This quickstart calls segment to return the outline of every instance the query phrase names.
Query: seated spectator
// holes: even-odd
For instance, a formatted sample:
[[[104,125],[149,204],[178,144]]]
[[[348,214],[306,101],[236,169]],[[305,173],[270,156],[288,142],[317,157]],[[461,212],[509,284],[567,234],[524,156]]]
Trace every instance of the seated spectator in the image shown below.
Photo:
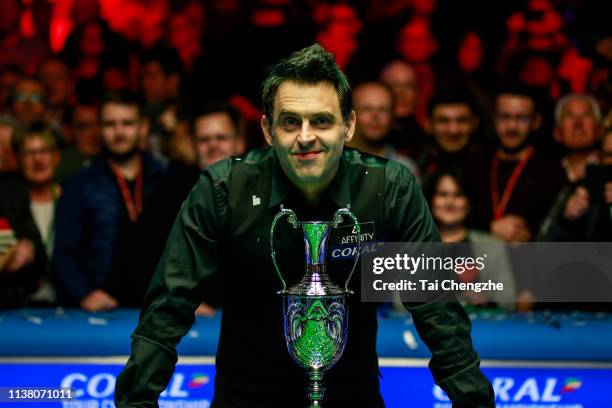
[[[17,154],[21,175],[28,191],[30,212],[41,239],[44,250],[43,270],[38,274],[39,278],[36,292],[30,295],[30,301],[39,304],[55,304],[56,296],[50,272],[50,261],[53,250],[55,231],[55,205],[61,193],[61,189],[55,181],[55,171],[60,161],[60,154],[55,137],[52,132],[40,125],[34,126],[24,132],[18,134],[14,142],[14,147]]]
[[[472,210],[462,175],[456,170],[443,170],[432,175],[429,186],[426,193],[433,217],[439,229],[442,242],[455,243],[463,242],[471,245],[473,254],[487,253],[487,267],[479,272],[475,270],[466,272],[459,276],[459,280],[463,282],[485,282],[489,280],[504,283],[504,290],[492,292],[489,296],[484,293],[467,292],[463,294],[464,300],[473,305],[486,305],[490,303],[494,303],[508,310],[513,310],[515,306],[515,297],[514,280],[510,262],[505,249],[503,243],[485,231],[470,229],[466,226],[466,220]]]
[[[485,230],[490,230],[493,235],[506,242],[519,242],[532,240],[554,199],[559,192],[565,180],[565,176],[560,163],[537,152],[532,144],[532,135],[540,126],[541,118],[533,98],[522,87],[513,87],[505,90],[498,94],[496,101],[495,125],[500,147],[486,160],[469,163],[468,180],[472,184],[471,189],[474,195],[471,200],[476,209],[475,227]]]
[[[15,154],[13,150],[12,141],[17,125],[15,121],[10,116],[4,115],[0,115],[0,173],[15,171],[17,168],[17,164]]]
[[[540,239],[547,241],[594,241],[607,242],[612,241],[612,129],[608,129],[605,133],[602,142],[602,146],[597,160],[598,164],[591,164],[587,166],[584,176],[573,187],[569,186],[558,198],[540,232]]]
[[[596,145],[599,140],[601,115],[598,103],[592,96],[584,94],[569,94],[560,99],[557,103],[555,111],[556,126],[554,130],[555,139],[565,150],[565,154],[561,162],[566,172],[568,182],[557,197],[539,231],[538,241],[554,241],[581,240],[567,229],[567,220],[563,215],[571,196],[579,190],[582,195],[584,187],[587,165],[599,163],[599,152]],[[573,216],[572,205],[568,215]],[[571,202],[577,202],[574,198]]]
[[[401,58],[410,64],[414,70],[418,79],[418,88],[419,100],[415,107],[415,113],[417,120],[421,125],[425,122],[427,107],[429,100],[433,95],[436,87],[436,73],[433,66],[433,61],[437,54],[438,50],[438,42],[434,34],[428,21],[420,19],[412,19],[401,27],[397,38],[396,49]]]
[[[356,86],[353,91],[353,104],[356,115],[356,128],[355,135],[351,142],[350,146],[367,153],[383,157],[400,162],[407,167],[418,177],[418,169],[415,163],[409,158],[398,153],[389,143],[389,139],[393,121],[393,96],[390,89],[384,84],[377,82],[368,82]]]
[[[167,163],[168,140],[170,136],[162,117],[169,110],[175,109],[180,95],[182,65],[178,54],[174,49],[159,45],[141,55],[142,72],[141,77],[142,91],[144,99],[143,116],[147,118],[150,124],[148,142],[149,146],[155,157]]]
[[[47,116],[46,114],[47,123],[52,124],[58,128],[62,126],[66,118],[69,117],[69,112],[74,90],[74,85],[67,64],[61,59],[57,57],[49,57],[42,62],[38,70],[38,76],[45,90],[47,109]]]
[[[426,130],[430,138],[422,150],[418,160],[424,186],[430,177],[440,169],[453,168],[462,169],[470,160],[484,160],[484,152],[474,143],[473,138],[480,122],[471,98],[467,91],[459,90],[445,90],[438,93],[431,99],[428,109],[428,118],[426,122]]]
[[[574,183],[583,178],[587,164],[598,162],[599,154],[596,144],[599,140],[601,135],[601,111],[597,102],[594,97],[584,94],[571,94],[565,96],[558,101],[555,110],[555,116],[556,126],[554,130],[554,135],[556,142],[562,145],[566,151],[561,163],[565,169],[568,181]]]
[[[53,263],[55,271],[69,301],[79,304],[84,310],[95,311],[112,309],[118,306],[131,307],[139,306],[148,284],[148,279],[137,274],[139,259],[135,259],[135,248],[139,240],[137,222],[144,208],[148,207],[150,194],[165,172],[161,164],[140,150],[140,128],[143,124],[138,105],[132,100],[125,97],[111,96],[103,102],[100,111],[103,152],[90,166],[78,172],[65,183],[62,197],[58,203],[56,223],[56,239]]]
[[[237,109],[227,104],[210,104],[203,107],[193,120],[192,133],[192,141],[197,161],[195,165],[183,167],[170,174],[168,178],[161,182],[152,194],[149,207],[144,211],[142,221],[145,238],[142,242],[142,252],[147,254],[147,262],[143,274],[152,275],[165,246],[166,241],[181,205],[195,184],[203,169],[218,161],[234,155],[243,154],[245,145],[244,121]],[[196,310],[196,314],[210,314],[212,310],[209,305],[203,304]],[[215,294],[212,290],[208,290],[206,298],[208,303],[215,304]]]
[[[10,98],[14,91],[14,87],[17,82],[23,74],[22,70],[20,67],[13,65],[5,65],[0,67],[0,113],[3,113],[9,109]]]
[[[414,69],[406,62],[399,60],[395,60],[384,67],[380,76],[381,81],[388,85],[393,93],[394,99],[393,103],[394,121],[391,139],[390,140],[391,144],[402,153],[414,158],[420,150],[426,138],[423,130],[415,117],[415,109],[418,100],[417,79]]]
[[[72,111],[72,116],[69,130],[71,143],[63,147],[61,152],[62,156],[61,164],[56,173],[56,177],[58,181],[62,181],[82,168],[90,164],[94,157],[100,153],[101,146],[100,133],[100,129],[97,106],[90,104],[77,104]]]
[[[44,122],[46,118],[46,108],[45,99],[46,97],[42,83],[38,80],[32,77],[22,78],[16,83],[12,97],[11,113],[21,127],[26,127],[35,122]]]
[[[23,307],[28,305],[28,296],[36,290],[42,269],[40,260],[44,257],[36,226],[33,221],[29,209],[28,190],[15,174],[2,173],[0,177],[0,309],[16,307]]]

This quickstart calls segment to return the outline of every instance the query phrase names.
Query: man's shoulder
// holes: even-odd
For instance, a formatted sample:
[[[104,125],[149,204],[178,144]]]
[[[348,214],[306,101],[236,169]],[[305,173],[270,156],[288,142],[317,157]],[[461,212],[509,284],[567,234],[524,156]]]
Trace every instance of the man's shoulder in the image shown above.
[[[266,148],[255,149],[241,155],[228,158],[219,161],[209,166],[205,169],[205,173],[209,175],[213,181],[217,181],[228,180],[237,166],[247,166],[257,168],[268,164],[276,157],[273,148],[269,147],[264,147]]]
[[[345,147],[343,152],[342,159],[349,167],[356,166],[361,166],[373,168],[383,168],[387,167],[390,161],[388,159],[363,152],[353,148]]]
[[[385,176],[385,183],[400,184],[417,184],[415,175],[413,173],[406,165],[397,161],[365,153],[355,149],[350,148],[346,148],[343,154],[343,159],[350,169],[358,166],[366,168],[366,170],[374,168],[383,169]]]
[[[91,195],[99,196],[100,192],[110,190],[104,187],[112,184],[112,175],[105,160],[99,157],[93,160],[91,164],[77,171],[62,182],[63,195],[69,195],[76,194],[80,196],[85,195],[85,197]]]

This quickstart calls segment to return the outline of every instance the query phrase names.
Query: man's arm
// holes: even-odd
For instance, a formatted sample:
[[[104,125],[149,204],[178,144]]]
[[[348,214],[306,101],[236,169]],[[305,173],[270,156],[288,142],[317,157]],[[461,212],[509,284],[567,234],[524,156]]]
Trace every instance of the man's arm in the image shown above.
[[[448,395],[456,408],[485,408],[494,407],[494,394],[490,383],[479,368],[480,359],[473,347],[470,334],[471,330],[471,323],[464,309],[456,300],[454,295],[446,294],[436,300],[420,304],[403,304],[411,313],[418,333],[432,354],[429,366],[435,381]],[[391,164],[387,170],[387,180],[385,196],[391,230],[397,233],[391,238],[399,242],[433,242],[440,241],[440,237],[424,197],[413,176],[404,168]]]
[[[82,233],[86,217],[85,208],[82,198],[82,179],[79,175],[72,179],[64,186],[62,195],[57,205],[55,224],[55,235],[53,259],[53,268],[60,282],[62,287],[73,300],[78,302],[89,293],[95,289],[87,279],[78,264],[77,255],[81,247]]]
[[[175,348],[183,336],[188,332],[194,321],[194,312],[202,298],[202,278],[216,272],[220,263],[218,244],[222,226],[225,225],[227,193],[206,171],[183,204],[171,232],[165,249],[148,290],[137,327],[132,336],[131,355],[125,367],[117,379],[115,394],[115,403],[118,408],[127,407],[149,408],[158,406],[157,400],[159,395],[167,385],[173,373],[177,358]]]

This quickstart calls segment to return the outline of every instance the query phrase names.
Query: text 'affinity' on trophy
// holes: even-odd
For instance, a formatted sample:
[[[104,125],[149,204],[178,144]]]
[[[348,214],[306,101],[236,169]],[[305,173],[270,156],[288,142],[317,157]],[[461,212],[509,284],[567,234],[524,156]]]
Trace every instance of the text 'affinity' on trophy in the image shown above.
[[[357,219],[350,211],[348,207],[337,210],[334,214],[332,221],[298,221],[294,211],[282,207],[273,220],[270,233],[271,254],[273,263],[282,284],[282,288],[285,338],[290,355],[304,368],[308,370],[309,383],[307,393],[310,407],[321,407],[325,391],[322,379],[323,373],[339,360],[343,352],[347,337],[348,317],[346,298],[350,293],[348,286],[359,259],[361,243],[360,227]],[[274,246],[274,233],[277,222],[284,216],[294,228],[302,227],[305,247],[305,274],[298,283],[287,289],[285,280],[277,264]],[[357,249],[353,265],[343,288],[333,283],[326,272],[326,258],[327,246],[331,228],[337,228],[342,222],[345,215],[352,219],[357,236]]]

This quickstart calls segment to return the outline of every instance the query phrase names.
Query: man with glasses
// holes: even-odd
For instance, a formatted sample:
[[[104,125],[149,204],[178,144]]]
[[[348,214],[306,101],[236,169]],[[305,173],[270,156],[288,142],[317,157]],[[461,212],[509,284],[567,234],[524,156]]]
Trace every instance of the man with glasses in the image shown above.
[[[394,118],[393,109],[393,96],[391,88],[380,82],[365,82],[355,87],[353,91],[353,104],[356,115],[356,131],[350,146],[365,152],[396,161],[409,168],[412,173],[418,178],[419,173],[415,162],[408,157],[401,154],[391,145],[389,140],[391,133]]]
[[[495,103],[495,126],[498,139],[498,147],[488,160],[473,163],[468,172],[470,182],[474,184],[472,202],[476,207],[474,213],[477,227],[490,231],[498,238],[507,242],[522,242],[532,240],[537,229],[566,179],[560,163],[536,152],[532,142],[533,136],[540,126],[541,118],[534,99],[527,90],[519,86],[515,86],[498,94]]]
[[[21,126],[26,127],[35,122],[41,122],[45,120],[46,116],[45,94],[43,85],[40,81],[34,78],[26,77],[21,79],[16,83],[12,97],[11,113]]]
[[[35,124],[24,133],[18,133],[14,141],[14,147],[17,157],[21,174],[28,191],[30,213],[39,233],[42,252],[36,255],[39,259],[34,293],[30,295],[30,300],[45,305],[54,304],[56,300],[55,290],[53,286],[50,271],[50,260],[53,250],[55,231],[55,207],[61,193],[61,188],[55,180],[55,173],[61,159],[55,135],[41,124]]]

